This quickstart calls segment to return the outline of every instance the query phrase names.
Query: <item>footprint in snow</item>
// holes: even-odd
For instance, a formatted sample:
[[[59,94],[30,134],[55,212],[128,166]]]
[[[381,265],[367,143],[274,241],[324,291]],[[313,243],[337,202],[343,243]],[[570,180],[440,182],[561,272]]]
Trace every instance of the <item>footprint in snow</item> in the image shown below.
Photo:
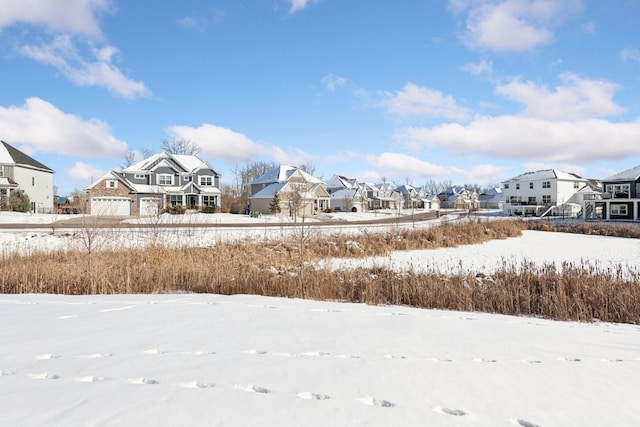
[[[110,357],[114,355],[111,353],[93,353],[95,354],[91,354],[76,356],[79,358],[93,359]]]
[[[38,373],[36,374],[27,374],[28,377],[35,380],[56,380],[61,378],[60,376],[56,374],[44,373]]]
[[[35,356],[35,359],[40,360],[51,360],[60,358],[62,356],[50,354],[43,354],[41,355]]]
[[[118,311],[122,311],[132,309],[136,307],[135,305],[131,305],[133,306],[129,306],[114,308],[112,308],[100,310],[101,313],[113,312]]]
[[[215,384],[211,383],[202,382],[196,381],[190,381],[192,382],[179,383],[175,385],[178,387],[188,389],[203,389],[210,388],[215,386]]]
[[[454,361],[452,359],[442,358],[430,358],[426,360],[428,360],[434,362],[442,362],[449,363]]]
[[[83,383],[93,383],[105,381],[107,380],[107,378],[95,376],[82,376],[84,377],[80,377],[72,378],[71,381]]]
[[[321,352],[315,351],[317,352],[309,352],[299,353],[298,356],[303,357],[314,357],[327,356],[331,354],[327,352]]]
[[[388,408],[393,407],[396,405],[394,403],[389,401],[375,398],[370,396],[367,396],[360,399],[361,402],[367,405],[377,407],[381,407]]]
[[[473,360],[474,362],[487,363],[495,363],[498,361],[495,359],[477,358],[474,358]]]
[[[616,363],[623,362],[623,359],[609,359],[605,358],[601,360],[604,362],[612,362]]]
[[[388,354],[383,356],[385,357],[383,358],[390,359],[407,359],[407,357],[402,355],[398,355]]]
[[[541,427],[537,424],[523,419],[513,419],[511,420],[513,424],[523,427]]]
[[[14,375],[14,372],[0,370],[0,377],[5,376],[9,376]]]
[[[541,364],[542,362],[541,360],[529,359],[523,359],[522,361],[523,363],[532,364]]]
[[[439,413],[454,416],[464,416],[468,414],[464,411],[459,409],[453,409],[445,407],[437,406],[436,406],[432,408],[433,411]]]
[[[164,354],[168,352],[157,349],[149,349],[141,352],[141,353],[149,355],[155,355]]]
[[[326,400],[330,399],[330,396],[322,394],[315,393],[309,392],[300,392],[296,394],[300,399],[309,400]]]
[[[179,352],[179,354],[192,355],[200,356],[201,355],[213,355],[217,353],[212,351],[197,350],[195,351],[185,351]]]
[[[252,393],[256,393],[267,394],[271,392],[269,389],[251,384],[237,384],[233,386],[237,390]]]
[[[242,353],[249,354],[253,354],[262,355],[267,354],[267,351],[251,349],[247,350],[243,350]]]
[[[77,315],[64,315],[56,318],[58,320],[63,320],[68,319],[80,317]]]
[[[131,378],[127,379],[128,384],[143,385],[154,385],[159,384],[159,381],[155,379],[140,377],[136,378]]]
[[[569,358],[562,357],[558,358],[558,361],[573,362],[579,362],[582,360],[579,358]]]

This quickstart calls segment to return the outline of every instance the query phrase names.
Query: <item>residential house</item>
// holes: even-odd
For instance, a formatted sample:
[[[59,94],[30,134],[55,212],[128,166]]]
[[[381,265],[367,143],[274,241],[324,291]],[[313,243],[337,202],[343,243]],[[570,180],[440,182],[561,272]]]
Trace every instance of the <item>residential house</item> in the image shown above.
[[[377,184],[378,194],[376,199],[378,203],[380,209],[400,209],[402,203],[401,199],[402,199],[401,195],[395,192],[395,187],[392,183],[384,182],[386,183]]]
[[[356,179],[350,179],[343,176],[335,175],[326,182],[327,191],[331,197],[331,208],[338,211],[365,212],[368,208],[368,201],[366,197],[366,193],[361,189],[360,185]]]
[[[30,199],[32,212],[41,213],[53,213],[54,209],[53,170],[28,155],[5,142],[0,140],[0,209],[8,209],[11,193],[19,189],[23,191]]]
[[[429,189],[424,186],[415,189],[421,204],[421,208],[428,210],[440,210],[440,200],[436,194],[430,194]]]
[[[423,204],[419,194],[415,187],[409,184],[405,184],[395,188],[394,192],[399,195],[400,199],[399,200],[401,204],[401,209],[419,209],[423,208]]]
[[[589,196],[585,195],[584,208],[584,219],[622,220],[629,220],[636,221],[640,220],[640,165],[636,167],[617,173],[602,180],[602,187],[604,191],[602,194],[594,193]]]
[[[251,182],[250,211],[266,214],[271,213],[280,213],[288,215],[295,219],[317,214],[331,207],[331,197],[327,190],[324,182],[299,168],[290,166],[280,165],[267,173]]]
[[[576,212],[574,207],[578,205],[578,192],[589,184],[588,180],[572,173],[568,173],[553,169],[546,169],[522,174],[503,182],[503,191],[504,197],[503,212],[508,215],[540,216],[551,215],[560,215],[568,212],[572,215]]]
[[[502,188],[491,188],[482,192],[478,197],[479,203],[479,207],[482,209],[497,209],[502,210],[503,206],[504,196]]]
[[[458,186],[453,186],[438,194],[441,208],[446,209],[469,210],[479,209],[479,202],[477,193],[474,190],[470,192],[467,188]]]
[[[219,185],[221,175],[208,163],[193,155],[180,155],[162,152],[141,161],[120,171],[111,170],[89,186],[86,190],[90,203],[90,211],[91,215],[140,216],[155,215],[171,206],[197,210],[207,207],[219,209],[221,204]]]

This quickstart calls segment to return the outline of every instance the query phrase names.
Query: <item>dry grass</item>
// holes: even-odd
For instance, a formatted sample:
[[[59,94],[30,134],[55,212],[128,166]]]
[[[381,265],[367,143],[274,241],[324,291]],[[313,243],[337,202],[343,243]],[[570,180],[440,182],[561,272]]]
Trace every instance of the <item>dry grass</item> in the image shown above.
[[[605,271],[589,266],[566,264],[559,270],[552,265],[538,267],[531,264],[506,265],[490,277],[468,273],[401,273],[381,268],[334,271],[315,268],[309,261],[325,257],[358,257],[384,254],[397,250],[444,247],[484,242],[491,239],[518,236],[528,224],[520,221],[494,221],[441,226],[426,230],[399,231],[377,234],[362,233],[359,237],[331,236],[309,233],[305,237],[276,243],[218,243],[214,249],[168,247],[157,245],[141,249],[114,251],[71,251],[6,257],[0,265],[0,293],[104,294],[188,292],[230,294],[248,294],[383,304],[398,304],[418,307],[538,316],[564,320],[595,320],[640,324],[640,278],[638,272],[626,272],[621,269]]]

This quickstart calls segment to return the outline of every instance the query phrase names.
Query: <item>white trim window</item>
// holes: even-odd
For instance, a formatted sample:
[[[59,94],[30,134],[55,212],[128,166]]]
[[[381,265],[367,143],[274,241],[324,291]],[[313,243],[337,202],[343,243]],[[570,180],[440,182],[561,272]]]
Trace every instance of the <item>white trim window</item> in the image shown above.
[[[0,177],[4,177],[5,176],[4,173],[4,165],[0,165]]]
[[[212,186],[213,184],[213,177],[211,176],[199,176],[199,185],[202,186]]]
[[[628,214],[628,208],[627,204],[615,204],[611,203],[610,208],[611,216],[627,216]]]
[[[118,184],[117,180],[106,180],[106,184],[105,182],[106,188],[112,189],[116,189],[118,188]]]
[[[551,195],[543,195],[542,198],[542,202],[545,204],[550,204],[551,202]]]
[[[630,198],[630,184],[606,184],[606,192],[612,195],[613,198]]]
[[[140,174],[136,173],[135,175],[134,173],[134,179],[145,179],[146,177],[146,175],[144,174]]]
[[[542,187],[543,189],[547,188],[551,188],[551,182],[549,181],[543,181],[542,183]]]
[[[203,206],[217,206],[217,196],[213,196],[205,195],[203,196],[202,197],[202,202]]]
[[[159,174],[158,177],[158,185],[173,185],[173,175],[167,174]]]

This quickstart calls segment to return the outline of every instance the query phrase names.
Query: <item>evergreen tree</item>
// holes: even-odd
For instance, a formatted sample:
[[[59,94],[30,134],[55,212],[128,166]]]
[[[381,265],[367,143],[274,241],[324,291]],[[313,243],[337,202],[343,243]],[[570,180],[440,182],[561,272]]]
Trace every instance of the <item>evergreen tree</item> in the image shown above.
[[[278,193],[276,193],[270,203],[270,212],[273,214],[277,214],[281,212],[281,209],[279,197]]]

